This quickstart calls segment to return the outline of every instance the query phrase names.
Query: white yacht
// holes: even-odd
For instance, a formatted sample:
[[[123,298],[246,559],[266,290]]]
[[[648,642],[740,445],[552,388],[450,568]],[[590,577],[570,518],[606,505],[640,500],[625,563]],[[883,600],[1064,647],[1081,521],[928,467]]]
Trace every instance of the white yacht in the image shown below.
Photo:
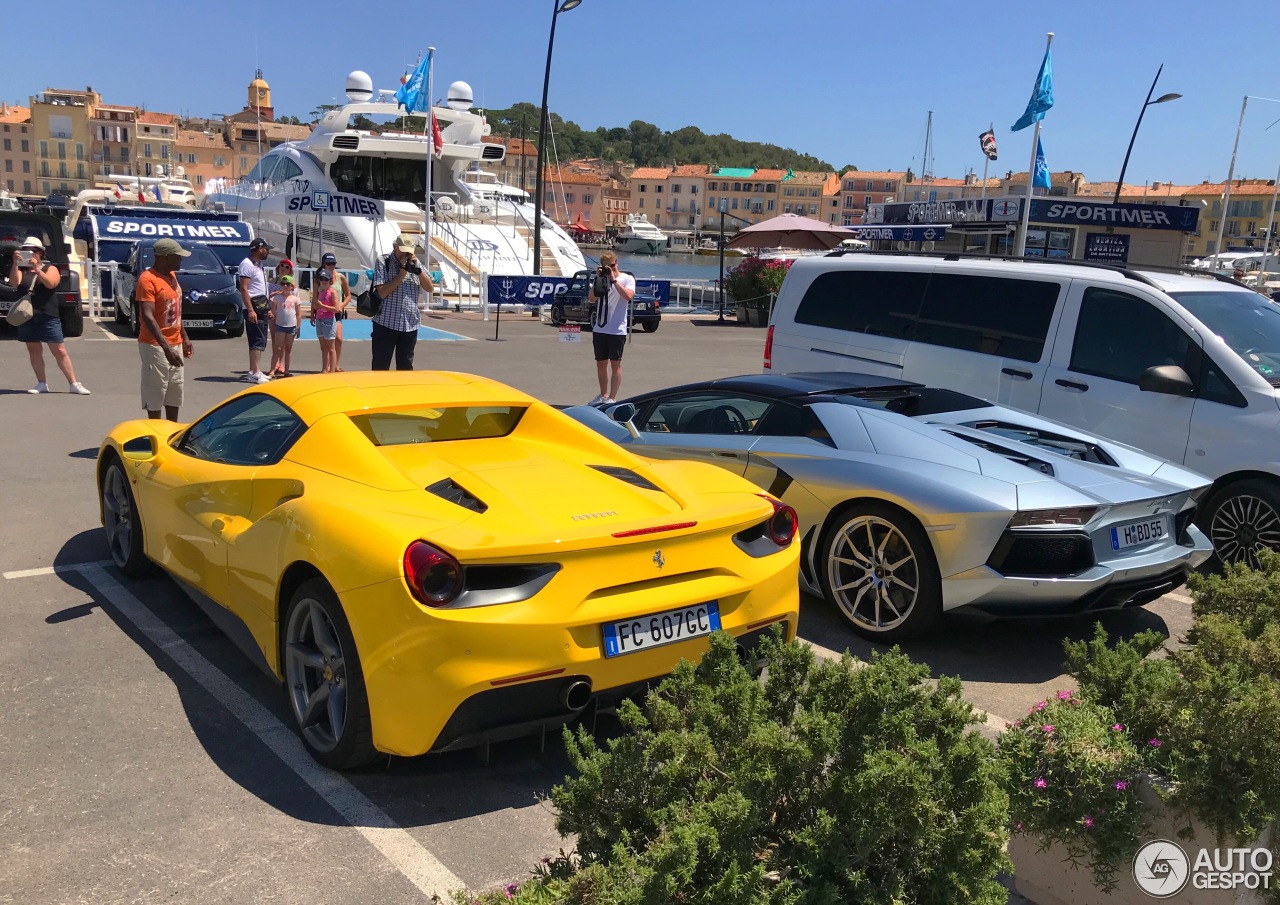
[[[666,253],[669,243],[668,236],[657,227],[649,222],[645,214],[629,214],[626,221],[627,229],[617,237],[615,247],[618,252],[630,254],[657,255]]]
[[[318,265],[324,252],[333,252],[359,292],[379,259],[389,254],[398,233],[413,235],[423,245],[427,165],[431,167],[430,267],[442,274],[441,288],[446,295],[478,295],[482,274],[528,275],[533,273],[534,208],[526,193],[478,169],[479,162],[502,160],[506,145],[482,140],[492,131],[482,116],[472,111],[472,91],[464,81],[450,85],[447,106],[433,108],[444,142],[440,153],[433,156],[433,142],[426,128],[409,132],[355,130],[350,125],[354,116],[393,118],[404,116],[391,90],[374,91],[368,75],[355,71],[347,79],[348,104],[327,113],[306,140],[284,144],[268,152],[240,183],[206,186],[205,207],[237,211],[280,253],[304,267]],[[570,275],[586,267],[581,251],[561,228],[544,215],[541,226],[541,273],[550,276]],[[329,208],[321,213],[312,207],[318,192],[327,197]],[[408,122],[426,123],[423,113]]]

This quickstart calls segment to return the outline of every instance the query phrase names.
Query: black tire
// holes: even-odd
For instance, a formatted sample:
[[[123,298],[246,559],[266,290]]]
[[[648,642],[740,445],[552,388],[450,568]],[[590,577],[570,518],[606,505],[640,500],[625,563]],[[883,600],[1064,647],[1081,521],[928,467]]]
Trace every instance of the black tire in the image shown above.
[[[60,306],[59,313],[64,338],[78,338],[84,334],[84,315],[79,301],[72,304]]]
[[[112,560],[125,575],[131,578],[143,578],[156,570],[145,554],[144,530],[130,483],[122,462],[113,453],[102,473],[99,486],[102,522]]]
[[[890,644],[920,636],[930,630],[942,615],[942,596],[940,574],[931,541],[915,519],[903,510],[876,501],[855,501],[832,512],[823,531],[817,570],[824,597],[854,631],[870,640]],[[871,549],[870,559],[862,566],[853,544]],[[853,590],[860,591],[850,600]]]
[[[347,770],[364,766],[380,756],[373,745],[369,707],[359,655],[341,603],[328,583],[319,577],[304,582],[291,597],[281,635],[281,659],[287,703],[304,746],[316,761],[333,770]]]
[[[124,313],[123,307],[120,303],[120,301],[117,297],[114,304],[114,323],[119,324],[124,324],[128,322],[128,315]]]
[[[228,337],[233,338],[237,338],[243,336],[246,327],[243,322],[236,326],[227,328],[226,332]]]
[[[129,322],[129,334],[137,339],[140,333],[140,328],[138,306],[136,302],[130,307]]]
[[[1257,551],[1264,548],[1280,549],[1280,487],[1276,482],[1264,479],[1246,479],[1230,483],[1215,491],[1197,516],[1197,524],[1214,545],[1215,553],[1209,562],[1210,568],[1220,568],[1225,563],[1245,562],[1253,568],[1258,568]]]
[[[565,324],[566,320],[563,306],[552,305],[550,315],[551,323],[556,326],[561,326]]]
[[[658,330],[660,323],[659,319],[653,318],[651,319],[645,319],[640,322],[640,325],[644,333],[653,333]]]

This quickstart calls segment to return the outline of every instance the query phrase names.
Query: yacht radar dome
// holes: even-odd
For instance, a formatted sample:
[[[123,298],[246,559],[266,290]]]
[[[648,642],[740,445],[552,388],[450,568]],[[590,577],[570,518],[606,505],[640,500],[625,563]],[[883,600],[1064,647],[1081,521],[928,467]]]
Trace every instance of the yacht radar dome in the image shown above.
[[[451,109],[462,111],[469,110],[473,105],[473,92],[471,86],[463,81],[455,81],[449,87],[446,105]]]
[[[369,101],[373,95],[373,89],[371,77],[366,72],[357,70],[352,72],[347,76],[346,85],[346,97],[353,103],[360,103]]]

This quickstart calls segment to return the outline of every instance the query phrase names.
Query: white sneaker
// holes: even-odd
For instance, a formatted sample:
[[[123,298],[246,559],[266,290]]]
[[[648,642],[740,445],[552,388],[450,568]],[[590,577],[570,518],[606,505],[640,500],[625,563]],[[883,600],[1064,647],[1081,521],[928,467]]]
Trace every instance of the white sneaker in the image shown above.
[[[27,391],[30,394],[46,394],[50,392],[46,382],[38,382],[35,387]]]
[[[592,402],[587,403],[592,406],[603,405],[608,401],[606,396],[602,395],[598,395],[590,401]]]
[[[246,372],[241,376],[240,380],[244,382],[257,383],[257,376],[258,372]]]
[[[86,396],[91,395],[91,392],[80,382],[77,382],[70,384],[68,392],[71,394]]]
[[[255,376],[254,382],[258,384],[264,384],[270,382],[271,378],[266,374],[262,372],[258,372]]]

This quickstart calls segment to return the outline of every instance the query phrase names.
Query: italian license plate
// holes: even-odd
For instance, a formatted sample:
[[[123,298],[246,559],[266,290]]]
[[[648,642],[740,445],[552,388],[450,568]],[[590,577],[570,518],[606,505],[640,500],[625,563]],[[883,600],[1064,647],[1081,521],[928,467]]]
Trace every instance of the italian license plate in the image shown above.
[[[1168,518],[1164,517],[1157,517],[1117,526],[1110,528],[1112,550],[1121,550],[1151,543],[1162,539],[1169,534]]]
[[[192,328],[209,328],[214,326],[214,321],[211,319],[185,319],[183,324],[187,327]]]
[[[615,657],[709,634],[720,629],[720,619],[717,602],[713,601],[696,605],[602,625],[606,657]]]

